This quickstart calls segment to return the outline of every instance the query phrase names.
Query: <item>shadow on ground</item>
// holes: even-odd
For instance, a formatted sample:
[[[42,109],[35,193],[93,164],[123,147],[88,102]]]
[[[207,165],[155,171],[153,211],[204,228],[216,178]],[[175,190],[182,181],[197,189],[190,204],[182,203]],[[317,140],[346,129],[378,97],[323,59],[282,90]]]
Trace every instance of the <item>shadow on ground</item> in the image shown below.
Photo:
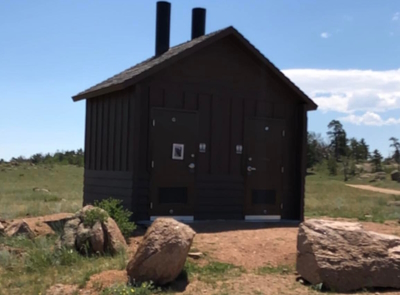
[[[277,222],[256,222],[234,221],[197,221],[190,223],[186,223],[198,233],[214,233],[231,231],[244,230],[251,230],[273,228],[297,228],[300,222],[296,221],[283,221]],[[131,237],[142,236],[150,225],[150,223],[142,223],[138,224],[137,228]]]

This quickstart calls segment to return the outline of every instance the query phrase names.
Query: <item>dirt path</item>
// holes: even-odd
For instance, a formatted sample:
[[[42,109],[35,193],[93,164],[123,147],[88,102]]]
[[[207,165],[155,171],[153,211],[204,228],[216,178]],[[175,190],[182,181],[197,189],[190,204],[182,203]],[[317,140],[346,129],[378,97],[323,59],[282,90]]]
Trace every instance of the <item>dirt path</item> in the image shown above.
[[[359,189],[372,191],[381,193],[385,194],[396,195],[400,195],[400,191],[398,190],[388,189],[375,187],[367,185],[354,185],[346,184],[346,186],[347,186]]]

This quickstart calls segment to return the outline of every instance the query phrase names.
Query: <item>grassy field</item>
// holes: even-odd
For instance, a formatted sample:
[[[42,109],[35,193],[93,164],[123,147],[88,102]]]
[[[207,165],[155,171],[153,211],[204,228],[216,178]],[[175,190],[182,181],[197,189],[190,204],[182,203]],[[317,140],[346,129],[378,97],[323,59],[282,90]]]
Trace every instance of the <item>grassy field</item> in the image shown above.
[[[34,240],[23,238],[0,238],[0,294],[43,294],[48,287],[57,283],[76,284],[83,288],[91,275],[109,269],[123,269],[126,264],[127,255],[123,254],[113,257],[87,257],[81,256],[74,252],[62,251],[57,253],[53,250],[56,237],[41,237]],[[39,216],[47,214],[63,212],[75,212],[82,206],[83,168],[72,166],[35,166],[25,165],[14,167],[2,165],[0,169],[0,218],[6,219],[29,216]],[[352,218],[382,222],[386,220],[400,218],[400,208],[387,206],[388,201],[400,199],[399,197],[360,190],[345,186],[341,176],[330,177],[321,169],[316,169],[314,175],[307,176],[306,187],[305,214],[309,217],[317,217],[322,216]],[[188,274],[205,283],[215,283],[216,279],[226,276],[230,277],[240,275],[243,271],[236,267],[209,261],[208,265],[187,264],[187,270]],[[256,270],[256,274],[269,274],[285,272],[288,267],[276,268],[270,266]],[[23,255],[5,250],[4,246],[23,250]],[[33,191],[34,187],[49,189],[49,193],[37,192]],[[134,294],[149,294],[149,290],[139,290]],[[107,290],[106,294],[123,294],[111,290]]]
[[[0,217],[6,219],[29,216],[35,216],[63,212],[75,212],[82,206],[83,176],[83,169],[75,166],[64,166],[60,165],[50,166],[32,166],[26,165],[14,167],[6,167],[4,165],[0,167]],[[365,219],[365,215],[373,215],[372,220],[379,222],[390,219],[400,218],[400,208],[386,206],[388,201],[399,200],[400,197],[355,189],[346,186],[341,175],[333,177],[328,176],[325,167],[317,167],[313,174],[306,177],[306,189],[305,212],[306,216],[323,216]],[[376,186],[397,188],[398,183],[393,182],[393,187],[390,180],[372,183]],[[36,187],[48,189],[51,193],[36,192],[32,190]],[[347,183],[370,184],[366,181],[360,181],[353,179]]]
[[[12,167],[4,164],[0,166],[0,217],[7,219],[29,216],[38,216],[55,213],[64,212],[75,212],[82,206],[83,184],[83,169],[75,166],[70,166],[56,165],[52,166],[46,165],[33,166],[27,165]],[[50,193],[38,192],[32,190],[35,188],[49,189]]]
[[[323,216],[349,218],[355,218],[359,220],[368,220],[376,222],[384,222],[385,220],[400,219],[400,208],[395,206],[387,206],[388,201],[400,200],[400,196],[383,194],[375,192],[371,192],[345,186],[345,182],[340,177],[331,177],[323,176],[319,174],[307,176],[305,207],[305,215],[309,217],[316,217]]]

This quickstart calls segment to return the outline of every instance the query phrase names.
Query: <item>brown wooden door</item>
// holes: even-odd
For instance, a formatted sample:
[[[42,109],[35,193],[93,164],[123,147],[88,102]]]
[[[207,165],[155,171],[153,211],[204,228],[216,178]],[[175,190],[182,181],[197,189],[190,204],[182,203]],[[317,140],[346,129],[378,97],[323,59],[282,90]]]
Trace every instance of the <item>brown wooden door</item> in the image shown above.
[[[246,179],[245,215],[280,215],[281,209],[282,179],[283,168],[282,163],[282,144],[284,128],[283,121],[263,118],[246,118],[245,123],[244,163]]]
[[[196,112],[153,108],[151,116],[151,141],[150,145],[151,155],[150,163],[151,175],[150,198],[151,203],[150,210],[150,216],[182,216],[193,215],[193,209],[195,194],[196,151],[198,136],[198,116]]]

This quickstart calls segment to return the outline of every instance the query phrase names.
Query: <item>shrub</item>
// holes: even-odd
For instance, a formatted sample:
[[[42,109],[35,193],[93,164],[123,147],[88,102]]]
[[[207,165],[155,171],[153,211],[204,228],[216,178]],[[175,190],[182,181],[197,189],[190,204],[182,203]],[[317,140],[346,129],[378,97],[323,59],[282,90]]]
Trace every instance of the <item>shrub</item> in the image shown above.
[[[155,293],[159,293],[161,290],[160,288],[156,288],[153,284],[153,283],[144,282],[140,284],[126,285],[116,285],[112,287],[104,289],[101,294],[104,295],[121,295],[119,294],[128,295],[150,295]]]
[[[110,198],[109,199],[105,199],[101,201],[94,201],[94,205],[104,210],[108,213],[110,217],[114,219],[118,226],[121,232],[125,238],[128,238],[132,232],[137,228],[134,222],[130,222],[130,218],[133,213],[126,209],[122,205],[122,200]]]
[[[85,212],[84,221],[84,225],[92,227],[96,222],[104,222],[107,220],[108,216],[108,214],[98,208],[94,208],[91,210],[87,210],[89,211]]]

